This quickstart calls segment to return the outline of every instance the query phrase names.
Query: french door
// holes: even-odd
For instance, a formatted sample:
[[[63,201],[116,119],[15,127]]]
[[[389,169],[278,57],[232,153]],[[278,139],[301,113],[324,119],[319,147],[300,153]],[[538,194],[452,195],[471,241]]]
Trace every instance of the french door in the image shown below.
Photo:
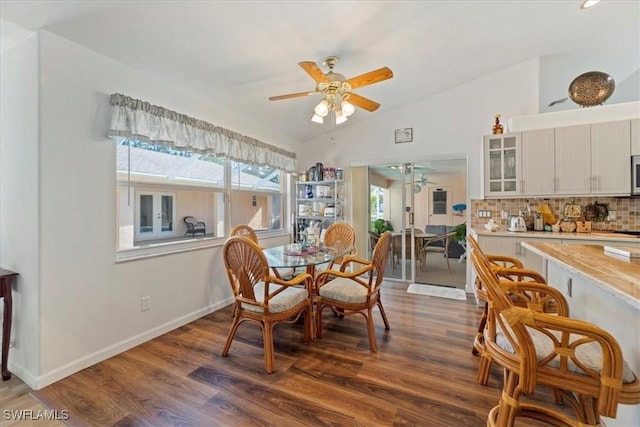
[[[389,260],[384,274],[386,278],[415,282],[417,258],[420,248],[416,246],[415,229],[414,199],[415,183],[414,165],[408,163],[369,166],[369,175],[370,222],[378,218],[382,218],[390,222],[393,228]]]
[[[400,234],[394,236],[394,240],[395,248],[392,248],[400,258],[399,266],[401,266],[400,272],[401,280],[416,283],[417,263],[420,250],[417,244],[416,238],[415,217],[415,194],[418,189],[416,185],[415,167],[413,163],[404,163],[401,168],[402,176],[402,197],[400,209],[402,209]]]
[[[174,193],[148,192],[137,192],[136,205],[135,237],[140,240],[176,236],[175,226],[176,206]]]

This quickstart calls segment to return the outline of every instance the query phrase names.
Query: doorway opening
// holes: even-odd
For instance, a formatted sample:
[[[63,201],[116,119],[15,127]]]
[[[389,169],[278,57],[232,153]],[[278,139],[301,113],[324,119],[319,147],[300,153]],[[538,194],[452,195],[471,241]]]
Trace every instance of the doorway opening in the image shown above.
[[[412,283],[432,284],[464,289],[466,284],[466,264],[464,244],[451,240],[447,252],[425,251],[424,246],[434,236],[451,232],[454,227],[466,221],[466,215],[461,215],[453,207],[467,203],[467,162],[465,157],[460,159],[436,160],[411,163],[391,163],[368,165],[369,230],[374,230],[374,221],[385,221],[392,229],[392,244],[384,278]],[[369,251],[371,251],[376,237],[371,235]],[[442,241],[433,245],[445,245]]]

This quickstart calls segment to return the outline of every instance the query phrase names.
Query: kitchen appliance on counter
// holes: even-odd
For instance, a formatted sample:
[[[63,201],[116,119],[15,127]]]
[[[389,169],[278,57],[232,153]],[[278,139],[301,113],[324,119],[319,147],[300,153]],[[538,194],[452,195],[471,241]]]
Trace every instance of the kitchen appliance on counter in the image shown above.
[[[525,220],[522,216],[510,216],[508,222],[509,220],[509,225],[507,229],[508,231],[517,232],[526,232],[527,228]]]
[[[543,231],[544,229],[544,225],[542,213],[536,212],[534,214],[534,230],[537,231]]]

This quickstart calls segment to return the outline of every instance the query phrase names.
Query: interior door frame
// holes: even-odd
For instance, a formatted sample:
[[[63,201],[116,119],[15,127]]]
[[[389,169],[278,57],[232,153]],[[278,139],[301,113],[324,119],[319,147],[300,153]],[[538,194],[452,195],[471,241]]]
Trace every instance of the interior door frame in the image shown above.
[[[357,241],[362,243],[356,245],[359,252],[366,253],[366,249],[368,245],[367,232],[369,231],[370,217],[370,204],[369,194],[370,183],[368,169],[372,167],[394,164],[398,164],[411,163],[416,164],[455,160],[464,160],[466,165],[464,171],[467,191],[466,200],[468,206],[470,203],[468,192],[469,185],[468,160],[468,154],[461,154],[451,153],[451,154],[431,156],[424,158],[420,158],[412,162],[391,160],[387,160],[353,161],[349,163],[353,173],[354,168],[360,169],[358,173],[360,177],[358,186],[354,180],[352,187],[350,202],[352,213],[351,218],[352,224],[356,232],[356,236],[363,235],[362,240],[357,237]],[[396,281],[407,281],[406,275],[402,275],[402,279],[385,278],[385,280]],[[416,273],[414,259],[411,276],[414,278]],[[467,217],[464,219],[470,224],[469,211],[467,209]],[[467,262],[467,277],[470,277],[469,272],[470,268]],[[415,242],[412,230],[411,240]],[[401,230],[405,229],[404,222]],[[364,168],[367,173],[362,173]],[[415,244],[413,254],[415,252]]]

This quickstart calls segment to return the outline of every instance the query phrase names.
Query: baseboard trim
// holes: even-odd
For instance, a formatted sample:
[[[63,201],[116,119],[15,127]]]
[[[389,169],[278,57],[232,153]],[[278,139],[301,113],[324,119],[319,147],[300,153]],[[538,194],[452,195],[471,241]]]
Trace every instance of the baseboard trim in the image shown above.
[[[93,353],[77,359],[74,361],[51,371],[43,375],[36,377],[24,371],[17,366],[13,366],[12,371],[22,380],[33,389],[37,390],[93,365],[166,333],[200,318],[227,306],[232,303],[233,298],[228,298],[217,303],[192,312],[154,328]]]

